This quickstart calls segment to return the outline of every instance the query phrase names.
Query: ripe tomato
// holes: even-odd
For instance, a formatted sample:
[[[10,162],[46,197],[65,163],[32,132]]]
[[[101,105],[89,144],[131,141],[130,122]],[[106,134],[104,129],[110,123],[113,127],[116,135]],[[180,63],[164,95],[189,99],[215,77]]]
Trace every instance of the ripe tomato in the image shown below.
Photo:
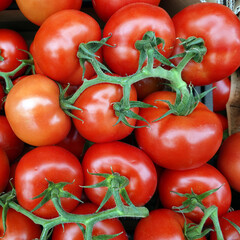
[[[9,29],[0,29],[0,57],[3,57],[3,60],[0,60],[0,71],[3,72],[9,72],[13,70],[18,67],[21,63],[19,60],[28,59],[28,54],[25,52],[20,50],[24,50],[27,51],[28,47],[26,42],[24,38],[17,32],[13,30]],[[25,67],[23,69],[17,72],[13,78],[17,78],[16,77],[21,75],[25,71]]]
[[[186,65],[182,72],[182,76],[185,81],[194,85],[206,85],[225,78],[231,75],[240,65],[240,22],[237,16],[227,7],[221,4],[215,3],[200,3],[198,4],[194,4],[187,7],[182,10],[175,15],[172,20],[173,20],[176,32],[176,37],[185,39],[191,36],[201,37],[204,40],[207,51],[201,63],[198,63],[191,61]],[[173,51],[173,55],[183,52],[183,46],[179,44],[179,40],[178,40]],[[174,64],[178,64],[182,58],[173,59]]]
[[[93,185],[105,179],[99,176],[88,174],[91,173],[111,173],[111,167],[112,170],[129,179],[129,183],[126,189],[131,200],[135,206],[141,206],[147,203],[153,195],[156,189],[157,177],[156,169],[150,158],[141,150],[134,146],[121,142],[116,141],[114,142],[94,144],[88,149],[84,156],[82,164],[84,176],[85,185]],[[86,188],[85,192],[90,201],[91,201],[99,206],[107,191],[106,187],[102,187],[98,188]],[[116,206],[112,196],[104,206],[104,208],[110,208]]]
[[[22,152],[24,147],[24,142],[19,139],[15,134],[10,126],[10,125],[6,117],[4,116],[0,116],[0,147],[2,147],[5,151],[8,157],[8,160],[13,163]]]
[[[132,3],[142,2],[147,3],[158,6],[160,2],[160,0],[117,0],[113,1],[103,0],[92,0],[93,7],[99,18],[101,19],[105,22],[107,22],[110,17],[118,10],[124,6],[125,6]]]
[[[149,95],[144,100],[144,102],[157,106],[157,108],[152,108],[140,109],[139,115],[146,119],[150,123],[150,127],[147,127],[135,129],[135,134],[138,145],[146,152],[155,163],[165,168],[179,170],[189,169],[201,166],[212,158],[219,148],[222,141],[223,131],[221,123],[217,116],[212,112],[203,104],[200,102],[191,114],[184,116],[179,116],[171,114],[156,122],[151,122],[157,119],[167,112],[169,108],[165,102],[155,100],[169,100],[173,105],[175,101],[175,93],[166,91],[159,91]],[[137,126],[145,125],[143,121],[138,121]]]
[[[64,187],[64,190],[69,192],[80,199],[81,197],[82,190],[83,180],[82,168],[78,159],[70,152],[58,146],[45,146],[41,147],[38,147],[28,152],[20,159],[15,172],[15,184],[17,199],[20,205],[30,211],[38,205],[43,198],[33,199],[45,190],[48,186],[47,180],[56,183],[63,182],[67,182],[71,183]],[[58,216],[58,214],[51,200],[49,201],[33,213],[39,216],[46,218],[52,218]],[[64,209],[69,212],[73,210],[78,205],[78,201],[68,198],[62,198],[61,203]]]
[[[169,209],[163,209],[157,209],[150,212],[149,216],[140,220],[136,227],[134,234],[134,240],[145,240],[147,239],[156,240],[175,239],[182,240],[186,239],[184,235],[184,229],[183,231],[185,219],[189,222],[189,221],[190,220],[186,219],[181,215]],[[202,240],[206,239],[205,237],[201,237]]]
[[[66,137],[71,127],[71,119],[64,113],[59,104],[59,87],[55,82],[43,75],[37,74],[35,75],[30,75],[22,79],[14,85],[7,96],[5,104],[5,111],[7,119],[16,136],[24,142],[34,146],[49,145],[58,143]]]
[[[101,39],[101,30],[99,25],[95,19],[83,12],[76,10],[62,10],[49,17],[40,27],[35,36],[33,50],[36,63],[44,75],[62,83],[69,83],[73,85],[80,85],[82,82],[82,68],[80,65],[77,55],[78,48],[80,43],[84,43]],[[86,68],[85,77],[89,78],[94,75],[94,71],[90,63],[85,63]],[[95,54],[101,57],[101,51],[99,51]]]
[[[157,37],[161,37],[165,42],[164,52],[159,45],[159,50],[164,56],[169,57],[172,52],[172,48],[175,42],[175,30],[171,19],[165,10],[157,6],[144,3],[137,3],[133,4],[130,4],[122,8],[111,17],[106,24],[103,31],[103,37],[107,37],[111,32],[112,36],[107,43],[116,47],[103,46],[103,53],[104,59],[109,68],[115,73],[123,76],[133,74],[138,70],[139,52],[134,45],[137,40],[141,40],[144,34],[148,31],[154,31]],[[159,65],[159,62],[155,62],[156,65]]]
[[[72,119],[75,125],[80,134],[85,138],[90,141],[99,143],[102,142],[107,142],[122,139],[126,137],[132,132],[134,128],[127,126],[121,122],[119,124],[115,125],[118,119],[113,108],[113,103],[120,101],[123,95],[122,90],[122,86],[108,83],[102,83],[90,87],[85,90],[78,98],[73,105],[83,110],[83,111],[72,110],[72,113],[79,118],[83,120],[83,123],[77,119]],[[136,91],[133,86],[130,95],[130,101],[137,101],[137,96]],[[129,124],[134,125],[136,124],[136,120],[131,118],[132,119],[128,119]],[[138,108],[133,108],[132,111],[138,114]]]
[[[174,170],[168,170],[166,169],[162,171],[159,178],[158,187],[159,197],[162,204],[164,208],[172,209],[173,206],[177,207],[182,205],[182,203],[187,198],[179,196],[172,192],[184,193],[182,194],[189,193],[192,191],[196,194],[201,194],[207,191],[221,187],[214,193],[202,200],[203,205],[207,208],[213,205],[218,206],[218,212],[219,216],[220,216],[227,212],[231,204],[232,196],[230,187],[228,182],[224,176],[214,167],[208,164],[203,165],[203,166],[189,170],[178,171]],[[199,208],[195,208],[191,213],[185,213],[185,216],[194,222],[199,223],[203,216],[203,212]],[[210,218],[207,224],[211,223]]]
[[[226,116],[220,113],[216,113],[217,118],[218,117],[222,124],[223,130],[223,131],[227,129],[228,129],[228,120]]]
[[[43,0],[33,0],[30,2],[26,0],[16,0],[16,2],[20,10],[27,19],[35,24],[39,26],[51,15],[59,11],[66,9],[73,9],[80,10],[80,9],[82,5],[82,0],[60,0],[56,1],[52,0],[53,1]]]
[[[240,151],[239,147],[240,141],[240,133],[238,132],[229,136],[223,143],[220,149],[217,161],[217,167],[221,172],[227,179],[232,188],[239,192],[240,192]]]
[[[120,220],[115,218],[116,219],[107,219],[96,223],[93,228],[93,232],[92,236],[105,235],[111,235],[121,233],[118,237],[112,238],[115,240],[127,240],[128,238],[125,230]],[[68,223],[70,224],[64,224],[64,230],[62,225],[59,225],[55,227],[53,232],[52,239],[53,240],[84,240],[84,238],[82,232],[77,224],[73,223]],[[81,204],[71,213],[76,214],[90,214],[95,212],[98,208],[98,206],[92,203],[83,203],[85,204]]]
[[[20,213],[10,208],[7,212],[6,225],[7,229],[5,234],[3,238],[4,229],[3,231],[2,216],[2,206],[0,209],[0,234],[3,239],[8,240],[14,239],[23,240],[35,239],[39,239],[41,235],[41,229],[40,225],[37,225],[33,222],[27,217]]]
[[[0,167],[1,165],[0,170],[0,192],[3,192],[6,187],[8,183],[10,171],[10,166],[9,161],[7,157],[7,155],[4,150],[0,147]]]
[[[226,105],[228,101],[230,93],[231,87],[231,82],[229,78],[226,78],[219,81],[213,83],[212,86],[215,87],[217,87],[212,91],[213,103],[213,109],[215,112],[219,111],[223,111],[226,109]]]
[[[236,210],[224,214],[219,220],[220,225],[224,238],[224,240],[235,240],[240,239],[240,235],[236,228],[231,225],[227,220],[229,220],[233,222],[240,227],[240,210]],[[210,240],[217,240],[216,233],[217,232],[211,232],[210,236]]]
[[[11,4],[13,0],[1,0],[0,3],[0,11],[7,9]]]

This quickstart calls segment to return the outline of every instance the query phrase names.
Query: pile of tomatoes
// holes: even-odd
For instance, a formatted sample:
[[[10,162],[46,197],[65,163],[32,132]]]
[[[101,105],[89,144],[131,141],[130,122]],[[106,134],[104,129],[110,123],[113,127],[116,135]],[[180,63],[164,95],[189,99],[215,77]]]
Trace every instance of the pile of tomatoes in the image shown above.
[[[95,224],[93,231],[93,236],[118,234],[113,239],[132,239],[137,240],[160,239],[185,239],[185,222],[199,224],[204,214],[198,206],[188,213],[178,213],[172,209],[182,205],[186,197],[177,194],[193,193],[200,195],[212,190],[219,189],[201,200],[206,209],[216,205],[222,233],[225,240],[240,239],[239,230],[228,222],[226,218],[240,227],[239,193],[240,189],[240,132],[227,136],[227,127],[226,104],[229,97],[231,85],[230,76],[240,67],[240,22],[237,16],[226,6],[215,3],[202,3],[190,5],[172,17],[162,8],[160,0],[120,0],[116,1],[104,0],[92,0],[92,9],[95,13],[91,15],[85,10],[82,0],[63,0],[59,1],[35,0],[31,4],[24,0],[15,0],[20,12],[38,28],[29,46],[21,34],[11,29],[0,29],[0,193],[8,192],[14,187],[16,191],[16,202],[27,211],[45,219],[54,219],[59,215],[51,200],[34,210],[44,197],[40,194],[45,191],[50,183],[68,182],[64,190],[83,200],[84,204],[72,198],[61,198],[61,203],[64,210],[75,214],[93,214],[101,203],[107,191],[107,187],[83,188],[101,182],[104,178],[96,174],[106,174],[117,173],[128,178],[129,182],[126,188],[130,200],[136,207],[145,206],[149,209],[149,216],[142,219],[107,219]],[[175,91],[169,89],[166,78],[174,65],[181,69],[181,75],[175,75],[191,86],[202,86],[213,84],[213,111],[201,102],[186,116],[177,115],[173,113],[167,114],[170,105],[177,101]],[[27,240],[40,238],[42,228],[23,213],[8,208],[6,224],[7,229],[4,234],[4,225],[0,220],[0,234],[6,239],[16,239]],[[155,50],[175,64],[167,67],[156,58],[152,63],[142,61],[143,69],[139,69],[140,52],[135,48],[135,44],[148,31],[154,32],[157,37],[163,39]],[[130,81],[135,74],[142,74],[143,78],[129,86],[129,102],[142,101],[152,107],[145,108],[131,107],[126,118],[127,124],[119,120],[113,105],[120,102],[126,94],[120,84],[115,84],[114,77],[122,77],[122,81]],[[184,49],[180,41],[192,36],[203,38],[207,51],[200,63],[191,59],[185,66],[182,62]],[[73,223],[55,226],[49,239],[83,239],[83,235],[78,225]],[[101,48],[95,51],[93,57],[98,60],[98,68],[90,61],[81,62],[80,44],[91,42],[93,49],[102,38],[108,39]],[[217,239],[212,220],[208,218],[203,226],[213,230],[205,236],[199,235],[199,239]],[[106,73],[114,79],[91,86],[91,81],[97,78],[104,78]],[[163,76],[151,77],[151,68],[163,67]],[[116,207],[113,196],[104,205],[102,211]],[[0,12],[7,9],[13,1],[5,0],[0,2]],[[73,94],[84,84],[90,84],[71,102]],[[81,45],[91,56],[89,45]],[[179,56],[171,59],[175,55]]]

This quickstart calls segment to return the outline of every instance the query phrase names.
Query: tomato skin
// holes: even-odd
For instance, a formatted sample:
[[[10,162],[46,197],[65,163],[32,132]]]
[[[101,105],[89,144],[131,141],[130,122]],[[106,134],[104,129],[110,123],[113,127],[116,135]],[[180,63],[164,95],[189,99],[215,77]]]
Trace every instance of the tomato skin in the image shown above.
[[[220,113],[216,113],[217,118],[218,117],[222,124],[223,130],[223,131],[227,129],[228,129],[228,120],[226,116]]]
[[[69,9],[73,9],[80,10],[80,9],[82,5],[82,0],[60,0],[56,1],[40,0],[33,0],[29,2],[30,1],[24,0],[16,0],[16,2],[20,10],[27,19],[33,23],[39,26],[50,16],[55,13],[62,10]]]
[[[107,22],[110,17],[118,10],[124,6],[125,6],[132,3],[142,2],[158,6],[160,2],[160,0],[116,0],[113,2],[114,1],[102,0],[92,0],[93,7],[99,18],[105,22]]]
[[[82,68],[80,65],[77,55],[78,48],[80,43],[84,43],[101,39],[101,30],[99,25],[96,20],[86,13],[76,10],[63,10],[52,15],[41,25],[34,38],[34,48],[35,62],[43,73],[45,75],[54,80],[64,83],[69,83],[73,85],[80,85],[82,82]],[[95,73],[90,63],[86,63],[85,66],[86,67],[85,78],[91,78]],[[95,54],[99,57],[99,61],[101,61],[101,49]]]
[[[76,197],[81,198],[82,189],[83,181],[82,167],[78,159],[71,153],[63,148],[56,146],[42,146],[34,149],[25,154],[20,160],[15,171],[15,184],[17,199],[20,205],[30,211],[31,210],[38,205],[42,198],[37,199],[33,199],[45,190],[49,184],[46,179],[55,183],[62,182],[67,182],[71,183],[63,188],[65,190],[75,195]],[[46,218],[53,218],[59,215],[58,214],[51,200],[33,213],[38,216]],[[64,209],[69,212],[73,210],[79,203],[75,200],[67,198],[62,198],[61,202]]]
[[[30,220],[29,218],[18,212],[13,209],[9,208],[7,212],[6,224],[7,228],[6,232],[3,239],[7,240],[11,240],[16,239],[20,240],[39,239],[41,235],[41,227]],[[3,236],[3,232],[4,232],[3,228],[2,219],[2,206],[0,209],[0,233],[1,237]]]
[[[49,145],[58,143],[66,137],[71,127],[71,119],[64,113],[59,104],[59,87],[55,82],[43,75],[37,74],[35,75],[30,75],[24,78],[13,86],[8,95],[5,104],[5,111],[7,119],[16,136],[24,142],[34,146]]]
[[[220,216],[227,212],[231,204],[232,196],[230,187],[228,182],[226,179],[216,168],[209,164],[206,164],[200,167],[188,170],[179,171],[166,169],[161,172],[158,183],[158,189],[159,197],[163,207],[170,209],[174,206],[178,207],[182,205],[182,203],[186,198],[181,197],[171,191],[185,194],[186,193],[191,193],[191,189],[196,194],[201,194],[207,191],[217,188],[221,187],[219,190],[202,200],[203,205],[207,208],[213,205],[218,206],[218,212],[219,216]],[[199,208],[195,208],[191,213],[185,213],[185,216],[194,222],[199,223],[203,215],[203,213]],[[211,224],[210,219],[206,224]]]
[[[229,78],[225,78],[212,84],[213,87],[217,87],[212,91],[213,97],[213,111],[217,112],[218,111],[223,111],[226,109],[226,105],[228,101],[230,94],[231,86],[231,82]]]
[[[157,106],[157,108],[140,109],[139,115],[146,119],[149,123],[151,127],[147,127],[135,129],[135,135],[139,147],[145,151],[155,163],[165,168],[179,170],[184,170],[198,167],[204,164],[212,158],[219,148],[221,144],[223,133],[221,122],[215,114],[208,109],[205,105],[200,102],[193,112],[187,116],[179,116],[171,114],[156,122],[151,122],[157,119],[167,112],[169,108],[165,102],[155,100],[169,100],[173,105],[175,101],[175,93],[166,91],[159,91],[149,95],[144,100],[144,102]],[[145,125],[143,121],[138,121],[137,126]]]
[[[184,240],[185,238],[183,230],[185,220],[183,216],[169,209],[163,209],[156,209],[150,212],[149,216],[140,220],[135,230],[134,235],[134,240],[144,240],[148,239],[155,240],[160,240],[173,239]],[[201,237],[202,240],[206,239],[205,237]],[[186,220],[189,222],[188,218]]]
[[[6,152],[0,147],[0,167],[1,165],[0,172],[0,192],[3,192],[6,187],[8,183],[10,171],[10,167],[9,160],[8,160]]]
[[[114,141],[115,142],[103,143],[97,143],[91,146],[87,151],[84,156],[82,164],[84,176],[85,185],[92,185],[105,179],[103,177],[95,176],[88,173],[111,173],[111,167],[114,172],[118,172],[119,174],[128,178],[130,184],[126,187],[129,197],[135,206],[141,206],[145,204],[150,200],[156,189],[157,177],[156,169],[150,158],[142,151],[136,147],[122,142]],[[106,192],[106,187],[102,187],[98,188],[86,188],[85,192],[90,201],[91,201],[99,206]],[[104,206],[104,208],[111,208],[115,206],[115,203],[112,196],[109,201]]]
[[[224,240],[235,240],[240,239],[240,235],[237,231],[226,219],[227,219],[233,222],[239,226],[240,228],[240,210],[234,210],[236,211],[232,211],[225,214],[219,219],[220,226],[224,237]],[[211,232],[210,236],[210,240],[217,240],[216,232]]]
[[[23,50],[27,51],[28,47],[26,42],[24,38],[17,32],[13,30],[9,29],[0,29],[0,47],[1,51],[0,55],[5,59],[2,61],[0,61],[0,71],[5,72],[9,72],[13,70],[18,67],[21,63],[19,60],[28,59],[28,55],[26,52],[20,51]],[[26,68],[24,68],[19,71],[12,77],[10,78],[15,78],[23,74]]]
[[[240,140],[240,133],[238,132],[229,136],[223,143],[220,149],[219,154],[217,160],[217,167],[220,171],[227,179],[232,188],[236,190],[238,192],[240,192],[240,168],[239,164],[240,160],[240,152],[239,148]]]
[[[85,90],[78,98],[73,105],[83,110],[84,111],[73,110],[72,113],[79,118],[83,120],[83,122],[77,119],[72,119],[75,125],[81,136],[85,138],[90,141],[98,143],[113,141],[122,139],[128,136],[132,132],[134,128],[129,127],[122,123],[115,125],[118,119],[113,108],[113,103],[118,102],[122,99],[123,94],[122,91],[122,86],[108,83],[102,83],[90,87]],[[130,95],[130,101],[136,101],[137,99],[136,89],[133,86]],[[133,127],[136,123],[136,120],[131,118],[127,120]],[[130,110],[134,111],[132,112],[138,113],[138,108],[135,108]]]
[[[104,235],[102,234],[108,235],[117,234],[121,232],[120,236],[113,238],[115,240],[127,240],[128,238],[125,230],[120,220],[115,218],[116,219],[107,219],[96,223],[93,228],[93,236]],[[73,223],[69,223],[71,224],[64,224],[64,231],[61,225],[56,226],[53,231],[52,240],[84,240],[84,238],[82,232],[79,227],[75,224]],[[98,207],[98,206],[92,203],[85,203],[78,205],[78,207],[71,213],[78,214],[88,214],[95,213]]]
[[[0,11],[7,9],[11,4],[13,0],[1,0],[0,3]]]
[[[165,10],[157,6],[144,3],[137,3],[133,4],[130,4],[122,8],[113,15],[111,17],[106,24],[103,30],[103,37],[107,37],[111,32],[112,36],[107,43],[116,47],[103,46],[103,56],[106,63],[113,72],[122,76],[134,74],[138,70],[139,52],[134,45],[137,40],[141,40],[144,34],[148,31],[154,31],[157,37],[160,37],[164,39],[165,43],[164,51],[163,52],[159,46],[159,50],[164,56],[169,57],[172,52],[172,48],[175,42],[175,30],[171,18]],[[155,61],[155,65],[159,65],[159,62]]]
[[[231,75],[240,65],[240,22],[237,16],[227,7],[221,4],[213,3],[199,3],[197,4],[193,4],[185,8],[179,12],[172,18],[176,32],[176,37],[184,38],[185,39],[191,36],[201,37],[204,40],[207,51],[201,63],[198,63],[191,61],[186,65],[182,72],[182,77],[187,83],[191,83],[194,85],[207,85],[225,78]],[[183,47],[179,45],[179,40],[177,40],[174,48],[173,55],[177,54],[183,51]],[[176,65],[180,62],[181,58],[175,58],[172,62]]]

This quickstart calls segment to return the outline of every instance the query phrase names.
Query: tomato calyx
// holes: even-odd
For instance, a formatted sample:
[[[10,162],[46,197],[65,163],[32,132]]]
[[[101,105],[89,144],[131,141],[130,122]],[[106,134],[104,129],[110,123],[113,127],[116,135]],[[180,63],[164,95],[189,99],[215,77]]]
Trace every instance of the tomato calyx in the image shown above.
[[[0,61],[4,61],[4,58],[1,54],[2,50],[0,48]]]

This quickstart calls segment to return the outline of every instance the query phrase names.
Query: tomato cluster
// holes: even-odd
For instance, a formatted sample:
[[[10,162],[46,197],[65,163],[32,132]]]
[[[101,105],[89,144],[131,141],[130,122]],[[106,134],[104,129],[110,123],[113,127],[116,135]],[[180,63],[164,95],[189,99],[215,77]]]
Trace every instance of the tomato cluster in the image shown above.
[[[188,6],[172,17],[161,5],[160,0],[121,0],[115,1],[93,0],[91,4],[94,13],[90,14],[82,0],[53,1],[35,0],[29,3],[25,0],[16,0],[17,8],[38,29],[28,43],[18,31],[5,28],[0,30],[0,191],[12,193],[6,198],[0,196],[1,213],[0,233],[6,239],[68,239],[82,239],[89,234],[84,228],[92,216],[101,216],[91,231],[94,236],[107,235],[114,239],[184,239],[194,235],[196,239],[240,239],[239,227],[240,157],[240,133],[225,136],[224,131],[228,130],[226,108],[231,86],[231,74],[240,67],[240,20],[228,7],[215,3],[199,3]],[[127,214],[120,214],[124,206],[130,206],[133,212],[144,206],[150,213],[142,219],[133,219],[130,227],[126,219],[111,217],[115,208],[122,217],[132,216]],[[195,92],[194,86],[204,86],[213,84],[213,110],[201,102],[201,94]],[[10,5],[11,1],[0,2],[0,13]],[[207,235],[196,234],[193,225],[200,231],[211,228]],[[83,215],[83,223],[76,224],[78,215]],[[115,191],[121,192],[121,198],[116,198]],[[206,215],[203,230],[199,227]],[[50,236],[46,229],[54,228]],[[104,212],[110,214],[106,220]],[[72,222],[67,220],[72,215]]]

